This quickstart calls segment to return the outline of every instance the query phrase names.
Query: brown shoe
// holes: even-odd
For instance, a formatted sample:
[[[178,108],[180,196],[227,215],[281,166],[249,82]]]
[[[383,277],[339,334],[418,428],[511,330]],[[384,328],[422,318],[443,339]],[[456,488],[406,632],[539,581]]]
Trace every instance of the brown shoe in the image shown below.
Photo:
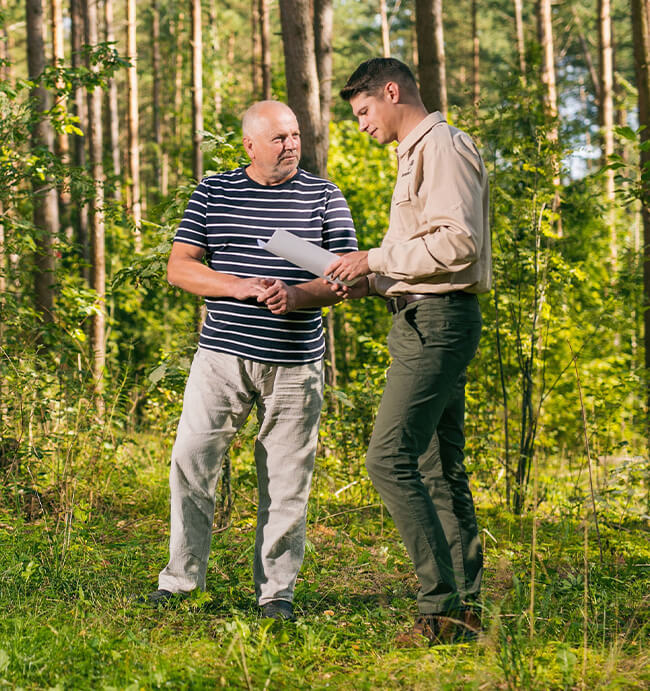
[[[398,635],[396,639],[396,647],[423,647],[453,643],[464,627],[464,623],[458,618],[449,614],[420,614],[416,619],[412,628]]]

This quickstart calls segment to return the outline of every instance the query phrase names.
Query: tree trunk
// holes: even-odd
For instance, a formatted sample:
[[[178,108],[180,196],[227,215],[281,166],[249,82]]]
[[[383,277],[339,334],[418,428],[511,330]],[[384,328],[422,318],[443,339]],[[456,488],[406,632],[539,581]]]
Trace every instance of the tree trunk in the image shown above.
[[[473,48],[473,63],[472,76],[473,98],[473,104],[475,111],[477,122],[478,120],[478,113],[480,94],[479,70],[480,66],[480,62],[479,47],[480,47],[478,31],[478,23],[477,0],[472,0],[472,26]]]
[[[261,64],[261,47],[260,26],[261,22],[260,15],[260,5],[259,0],[251,0],[251,84],[253,100],[259,100],[262,91]]]
[[[109,135],[108,142],[111,158],[113,178],[112,185],[114,200],[121,201],[121,168],[119,126],[118,91],[115,77],[108,79],[108,94],[107,103]],[[107,42],[115,43],[114,26],[113,0],[104,0],[105,37]]]
[[[550,141],[557,142],[559,137],[557,125],[558,108],[557,101],[557,92],[555,72],[553,34],[552,23],[551,0],[538,0],[538,31],[542,52],[541,78],[545,88],[545,108],[550,124],[548,135]],[[553,211],[557,214],[555,223],[558,236],[562,237],[562,225],[560,211],[561,200],[560,195],[560,188],[561,182],[559,170],[560,162],[558,156],[555,156],[553,162],[553,182],[555,190],[553,205]]]
[[[136,251],[141,249],[141,233],[142,207],[140,187],[139,117],[138,98],[137,53],[137,33],[136,0],[127,0],[127,55],[130,65],[128,69],[128,152],[130,187],[131,191],[130,198],[130,212],[132,216],[135,228],[134,238]]]
[[[515,23],[517,47],[519,62],[519,69],[525,80],[526,70],[525,43],[524,35],[523,16],[523,5],[522,0],[514,0]]]
[[[323,148],[323,136],[320,103],[320,93],[315,51],[314,33],[310,0],[280,0],[280,8],[288,99],[289,105],[296,115],[301,130],[302,148],[302,156],[301,163],[304,168],[318,175],[326,169],[327,152]]]
[[[263,100],[270,100],[272,96],[271,50],[270,49],[270,13],[269,0],[259,0],[259,9],[261,48],[262,91]]]
[[[181,184],[183,178],[182,139],[181,125],[182,119],[181,114],[183,102],[183,31],[184,15],[180,7],[176,19],[175,35],[176,39],[175,50],[174,77],[174,102],[173,133],[176,152],[176,163],[175,167],[176,181],[177,186]]]
[[[645,125],[640,134],[642,148],[640,156],[641,176],[641,211],[643,231],[644,331],[645,361],[646,376],[650,375],[650,4],[649,0],[631,0],[631,12],[636,82],[638,94],[639,125]],[[650,384],[646,384],[646,439],[650,449]],[[650,383],[650,376],[645,380]]]
[[[89,269],[90,263],[89,212],[87,200],[78,198],[75,205],[76,217],[75,223],[76,239],[83,261],[82,266],[82,275],[90,284],[90,274]],[[71,63],[74,69],[82,68],[82,45],[84,41],[84,17],[83,0],[71,0],[70,7]],[[85,89],[80,86],[75,89],[73,111],[79,121],[82,131],[87,129],[87,103]],[[76,167],[85,169],[86,161],[85,137],[73,135],[72,142],[73,162]]]
[[[7,18],[6,14],[7,10],[7,0],[0,0],[0,15],[2,18],[2,25],[0,29],[0,79],[5,82],[8,81],[9,73],[9,68],[8,61],[10,60],[9,41],[9,33],[7,29]]]
[[[105,362],[106,358],[105,335],[106,323],[105,254],[103,144],[102,121],[102,93],[100,87],[96,87],[88,93],[88,129],[89,155],[93,185],[90,219],[91,249],[91,285],[96,294],[96,308],[92,316],[90,340],[93,360],[93,375],[96,403],[100,417],[104,411],[102,395]],[[98,23],[97,0],[85,0],[85,16],[86,44],[94,48],[98,42]],[[97,71],[98,67],[87,63],[88,70]]]
[[[58,205],[56,187],[48,175],[44,181],[36,177],[32,179],[33,199],[33,220],[38,236],[35,242],[39,248],[34,257],[34,286],[35,306],[44,322],[51,322],[54,298],[55,267],[53,247],[59,228]],[[30,80],[37,80],[44,71],[46,64],[43,39],[43,9],[40,0],[27,0],[26,5],[28,74]],[[30,95],[38,117],[32,127],[31,142],[32,150],[46,149],[52,152],[54,147],[54,134],[50,121],[43,115],[49,108],[49,97],[44,87],[37,83],[31,90]]]
[[[222,99],[221,92],[222,76],[219,61],[220,48],[217,24],[217,2],[214,0],[210,3],[210,12],[209,16],[210,28],[210,36],[212,52],[211,62],[214,66],[213,75],[213,102],[215,126],[217,130],[220,126],[219,118],[222,108]],[[269,57],[269,67],[270,65],[270,55]]]
[[[613,60],[611,18],[611,5],[610,0],[598,0],[599,20],[600,93],[599,108],[599,115],[601,130],[601,140],[602,164],[605,165],[614,152],[614,110],[613,87]],[[618,254],[615,217],[615,187],[614,170],[609,169],[605,171],[605,194],[608,211],[607,215],[610,228],[610,255],[612,270],[616,271]]]
[[[151,12],[152,26],[152,119],[155,147],[153,161],[153,168],[154,186],[161,190],[161,193],[166,194],[166,192],[162,192],[162,161],[161,157],[163,145],[163,137],[161,113],[161,72],[160,35],[160,10],[158,0],[152,0]]]
[[[55,68],[63,67],[65,63],[63,18],[62,5],[62,0],[50,0],[50,5],[53,53],[52,63]],[[69,180],[66,176],[59,186],[58,191],[59,219],[64,223],[64,234],[69,243],[73,241],[73,229],[69,222],[70,201]],[[55,151],[61,163],[66,169],[70,163],[68,134],[64,131],[57,131],[55,135]],[[56,106],[65,108],[65,98],[57,96]],[[62,89],[64,85],[63,79],[57,78],[57,90]]]
[[[327,162],[329,143],[329,133],[330,111],[332,84],[332,46],[333,12],[332,0],[314,0],[314,35],[316,64],[319,83],[320,122],[321,133],[320,146],[322,151],[319,159],[324,164],[319,173],[322,177],[327,177]]]
[[[203,175],[203,154],[201,147],[203,137],[202,133],[204,128],[203,119],[202,52],[201,0],[192,0],[192,111],[193,133],[193,175],[195,180],[200,180]]]
[[[380,11],[381,29],[382,41],[383,57],[391,57],[390,42],[390,35],[388,18],[386,0],[380,0]]]
[[[446,118],[447,110],[446,70],[443,29],[443,7],[442,0],[416,0],[415,5],[417,39],[418,53],[418,67],[420,86],[420,90],[425,107],[430,111],[440,111]]]

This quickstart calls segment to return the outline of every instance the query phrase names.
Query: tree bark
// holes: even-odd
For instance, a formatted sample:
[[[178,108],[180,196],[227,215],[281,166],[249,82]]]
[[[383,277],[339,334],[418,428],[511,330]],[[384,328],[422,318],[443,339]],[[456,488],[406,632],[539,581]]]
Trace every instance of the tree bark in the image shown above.
[[[33,222],[38,234],[36,243],[39,248],[34,257],[34,288],[35,306],[44,322],[52,322],[53,312],[55,272],[54,251],[54,241],[59,229],[58,203],[55,184],[48,176],[44,181],[36,177],[32,178],[33,202]],[[26,0],[28,76],[30,80],[36,81],[45,70],[46,62],[43,39],[43,11],[41,0]],[[54,133],[50,122],[44,114],[49,109],[50,101],[47,91],[44,87],[37,83],[29,92],[38,117],[32,127],[31,136],[31,144],[33,152],[44,151],[54,152]]]
[[[445,58],[443,27],[443,5],[442,0],[416,0],[415,5],[417,41],[418,51],[418,67],[420,86],[420,91],[425,107],[430,111],[440,111],[446,118],[447,110],[446,65]]]
[[[62,0],[50,0],[50,6],[53,54],[52,63],[55,68],[63,67],[65,63],[65,54],[64,49]],[[67,176],[61,182],[58,188],[59,220],[64,222],[64,234],[69,243],[73,241],[73,230],[68,220],[70,208],[69,180]],[[62,165],[67,168],[70,162],[68,134],[64,131],[56,131],[55,136],[55,151]],[[65,97],[57,95],[55,105],[64,108],[65,104]],[[56,83],[57,91],[63,89],[64,85],[63,79],[58,78]]]
[[[523,5],[522,0],[514,0],[515,24],[517,48],[519,63],[519,68],[522,76],[525,81],[526,69],[525,42],[523,20]]]
[[[634,49],[635,72],[638,97],[639,124],[646,127],[639,132],[642,148],[640,156],[641,178],[641,213],[643,228],[643,274],[644,296],[644,338],[646,381],[650,382],[650,320],[650,121],[650,0],[631,0],[631,14]],[[650,449],[650,383],[646,387],[646,439]]]
[[[382,43],[383,57],[391,57],[390,42],[390,35],[388,18],[386,0],[380,0],[380,13],[381,27]]]
[[[203,122],[202,47],[201,0],[192,0],[192,111],[193,133],[193,175],[195,180],[200,180],[203,175],[203,154],[201,147],[203,137],[202,133],[204,128]]]
[[[262,82],[262,95],[264,100],[270,100],[272,97],[272,82],[271,61],[270,38],[271,34],[270,29],[270,13],[269,0],[259,0],[260,37],[261,39],[261,60]]]
[[[76,200],[75,211],[75,223],[76,241],[82,257],[82,274],[86,281],[90,283],[90,262],[89,211],[87,200],[83,198]],[[83,0],[71,0],[70,8],[71,64],[74,69],[82,68],[82,45],[84,41],[84,17]],[[86,93],[83,87],[79,86],[75,89],[74,96],[73,112],[79,121],[79,126],[82,131],[87,130],[87,106]],[[75,166],[84,169],[86,164],[85,136],[73,135],[72,142],[72,158]]]
[[[327,153],[322,146],[324,142],[320,106],[320,92],[315,50],[314,33],[310,0],[280,0],[280,8],[288,99],[289,104],[296,115],[301,130],[302,148],[302,167],[320,176],[326,169]]]
[[[2,62],[0,65],[0,78],[4,81],[8,81],[9,73],[9,65],[7,64],[10,58],[9,43],[9,33],[7,29],[7,19],[6,15],[7,9],[7,0],[0,0],[0,13],[3,19],[2,25],[0,28],[0,59]]]
[[[611,19],[611,0],[598,0],[599,24],[599,42],[600,84],[599,115],[601,130],[601,140],[602,164],[605,165],[614,152],[614,136],[613,57]],[[615,217],[615,187],[614,170],[609,169],[605,171],[605,196],[608,207],[607,214],[610,231],[610,258],[613,271],[617,270],[618,254]]]
[[[96,308],[91,319],[91,346],[93,361],[93,377],[97,409],[101,418],[104,410],[102,395],[104,384],[104,372],[106,357],[105,337],[106,325],[106,299],[104,197],[103,144],[102,115],[102,93],[100,87],[96,87],[88,93],[88,133],[89,155],[93,185],[90,219],[91,249],[91,285],[96,294]],[[86,44],[92,47],[96,46],[98,41],[98,23],[97,0],[84,0]],[[86,64],[89,70],[97,72],[97,65]]]
[[[113,196],[116,201],[121,201],[121,167],[119,125],[118,92],[116,79],[113,77],[108,80],[107,108],[108,114],[108,142],[111,159],[113,178],[112,182]],[[105,37],[107,42],[115,43],[114,26],[113,0],[104,0]]]
[[[152,119],[155,148],[153,160],[153,166],[154,186],[161,190],[162,195],[167,193],[162,191],[162,160],[163,136],[161,112],[161,64],[160,41],[160,10],[158,0],[152,0],[151,10],[152,70]]]
[[[141,249],[141,235],[142,205],[140,185],[139,116],[137,62],[137,31],[136,0],[127,0],[127,55],[130,65],[128,69],[128,152],[130,187],[130,211],[135,227],[134,237],[136,252]]]
[[[322,177],[327,177],[327,162],[329,143],[329,130],[332,82],[332,42],[333,20],[333,7],[332,0],[314,0],[314,34],[316,63],[319,85],[320,122],[321,132],[320,146],[323,152],[319,158],[324,164],[319,173]]]
[[[477,0],[472,0],[472,26],[473,48],[473,65],[472,76],[473,98],[473,104],[475,111],[477,121],[480,96],[480,56],[479,51],[480,45],[478,31],[478,21]]]
[[[219,64],[220,45],[217,24],[217,4],[216,0],[212,0],[210,4],[210,13],[209,17],[210,27],[210,37],[212,52],[212,56],[211,61],[214,66],[213,73],[213,103],[215,123],[215,128],[219,129],[220,125],[219,117],[222,109],[222,101],[221,90],[222,76]]]
[[[181,125],[182,119],[181,114],[183,102],[183,32],[184,14],[179,7],[176,19],[175,35],[176,39],[175,50],[174,73],[174,102],[173,133],[176,152],[175,172],[176,176],[176,186],[180,185],[183,179],[182,138]]]
[[[551,0],[538,0],[538,29],[539,39],[542,49],[541,79],[545,87],[545,94],[544,98],[545,108],[550,125],[548,135],[549,140],[557,143],[559,136],[557,122],[558,110],[554,55]],[[561,204],[560,191],[561,182],[559,168],[560,164],[558,156],[554,156],[553,165],[554,170],[553,181],[555,191],[553,203],[553,210],[556,214],[556,231],[558,236],[562,236]]]
[[[261,61],[261,47],[260,26],[261,22],[260,15],[260,4],[259,0],[251,0],[251,84],[253,99],[258,100],[262,92]]]

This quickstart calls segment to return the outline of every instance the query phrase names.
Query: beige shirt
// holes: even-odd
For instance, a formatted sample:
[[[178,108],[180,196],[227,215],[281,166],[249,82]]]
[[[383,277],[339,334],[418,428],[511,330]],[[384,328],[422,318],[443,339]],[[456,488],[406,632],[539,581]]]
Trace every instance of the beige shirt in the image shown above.
[[[487,172],[477,148],[467,134],[447,124],[440,112],[431,113],[403,139],[397,147],[398,173],[391,204],[389,227],[380,247],[371,249],[368,256],[369,267],[375,274],[371,279],[371,291],[390,296],[408,293],[444,293],[456,290],[478,293],[487,292],[491,286],[491,241],[489,228]]]

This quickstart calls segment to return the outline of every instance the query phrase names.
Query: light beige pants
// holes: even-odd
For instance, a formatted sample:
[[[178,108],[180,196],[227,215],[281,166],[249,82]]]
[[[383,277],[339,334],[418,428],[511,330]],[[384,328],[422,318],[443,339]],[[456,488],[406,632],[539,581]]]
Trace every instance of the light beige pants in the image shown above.
[[[301,365],[271,365],[199,348],[193,361],[185,392],[183,408],[173,449],[170,473],[171,507],[170,560],[159,576],[159,588],[175,592],[188,592],[196,588],[204,589],[211,541],[216,489],[224,456],[234,436],[256,404],[259,429],[255,450],[259,498],[253,575],[259,605],[274,599],[292,600],[296,578],[304,557],[307,504],[316,450],[323,386],[322,361]]]

